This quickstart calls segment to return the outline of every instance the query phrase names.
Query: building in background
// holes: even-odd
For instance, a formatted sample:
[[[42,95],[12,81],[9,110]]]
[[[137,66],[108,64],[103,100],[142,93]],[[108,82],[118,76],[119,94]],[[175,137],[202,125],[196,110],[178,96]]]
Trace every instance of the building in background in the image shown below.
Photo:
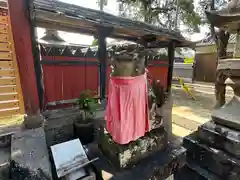
[[[209,82],[214,82],[215,80],[216,69],[217,49],[216,45],[213,38],[209,35],[197,44],[195,49],[196,53],[195,58],[195,67],[196,65],[195,71],[195,75],[194,80],[198,81]],[[228,56],[232,57],[235,45],[236,39],[236,35],[232,34],[230,37],[228,46],[227,50],[228,54]]]

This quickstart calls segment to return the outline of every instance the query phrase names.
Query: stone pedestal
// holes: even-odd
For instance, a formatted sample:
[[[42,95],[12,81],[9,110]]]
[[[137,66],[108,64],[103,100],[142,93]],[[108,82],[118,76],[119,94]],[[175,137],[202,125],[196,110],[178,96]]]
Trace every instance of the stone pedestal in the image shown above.
[[[44,118],[40,112],[38,114],[34,115],[25,115],[24,118],[24,125],[26,129],[32,129],[41,127],[44,121]]]
[[[158,151],[154,153],[143,159],[133,167],[130,169],[122,169],[122,171],[116,170],[114,166],[110,163],[108,158],[102,154],[101,150],[95,146],[89,145],[87,147],[87,154],[90,159],[97,157],[99,157],[99,161],[94,162],[93,164],[96,168],[97,176],[104,180],[161,180],[166,180],[170,176],[175,173],[184,166],[186,154],[185,155],[186,150],[185,148],[171,144],[169,144],[164,151]]]
[[[155,129],[148,133],[143,137],[139,139],[138,140],[125,145],[121,145],[114,142],[109,134],[106,132],[102,135],[101,140],[99,146],[105,156],[106,156],[116,169],[127,168],[132,167],[138,163],[141,160],[145,158],[151,154],[157,151],[163,150],[167,145],[167,134],[163,127],[157,129]]]

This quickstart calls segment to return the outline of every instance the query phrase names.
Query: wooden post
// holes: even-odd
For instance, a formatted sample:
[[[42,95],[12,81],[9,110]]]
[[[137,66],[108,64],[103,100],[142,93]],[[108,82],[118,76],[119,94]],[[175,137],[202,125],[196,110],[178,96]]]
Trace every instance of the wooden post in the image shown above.
[[[105,99],[106,87],[106,77],[107,73],[106,75],[107,69],[107,58],[106,41],[106,37],[102,35],[101,34],[98,38],[99,45],[98,48],[98,56],[100,64],[100,96],[101,100]]]
[[[110,35],[110,34],[113,30],[113,28],[98,28],[98,44],[99,42],[98,51],[98,56],[100,64],[100,99],[103,100],[105,99],[106,88],[106,84],[107,66],[108,66],[107,59],[107,50],[106,37]]]
[[[38,44],[36,39],[37,35],[36,33],[36,29],[30,22],[31,27],[30,28],[32,44],[32,49],[34,64],[36,80],[38,93],[39,102],[39,106],[40,110],[43,110],[44,96],[44,91],[42,83],[42,71],[40,61],[40,54]]]
[[[39,113],[39,103],[37,87],[35,71],[34,66],[34,61],[32,51],[32,43],[31,38],[30,23],[27,14],[25,5],[25,0],[8,0],[11,23],[12,29],[15,48],[19,70],[21,85],[24,99],[25,111],[26,115],[32,115],[34,116]]]
[[[167,91],[170,92],[171,90],[172,83],[173,69],[174,65],[174,61],[175,47],[174,42],[171,42],[168,47],[168,51],[169,65],[168,72],[168,76],[167,85],[168,83],[167,87]]]

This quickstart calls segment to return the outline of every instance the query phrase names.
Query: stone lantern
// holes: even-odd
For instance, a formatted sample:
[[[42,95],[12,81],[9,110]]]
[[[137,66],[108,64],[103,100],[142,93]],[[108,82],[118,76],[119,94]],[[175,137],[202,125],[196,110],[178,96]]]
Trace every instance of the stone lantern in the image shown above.
[[[223,57],[219,57],[217,67],[217,71],[224,74],[225,84],[233,87],[234,95],[231,100],[223,105],[219,108],[213,110],[212,115],[212,120],[200,126],[196,132],[184,138],[183,145],[187,150],[188,168],[192,172],[196,172],[191,174],[191,179],[221,179],[228,180],[239,179],[240,167],[239,160],[240,156],[240,92],[240,17],[240,0],[233,0],[226,7],[218,11],[210,11],[206,12],[208,18],[212,25],[224,31],[237,35],[235,49],[232,57],[225,56]]]
[[[213,11],[207,12],[207,16],[209,20],[214,26],[227,31],[228,32],[236,35],[236,43],[233,55],[231,58],[227,57],[219,58],[217,67],[217,71],[221,71],[227,78],[224,84],[231,86],[234,91],[234,97],[226,104],[220,108],[213,111],[212,113],[212,117],[214,121],[223,125],[226,125],[230,127],[240,129],[240,110],[239,112],[240,106],[240,100],[239,102],[240,94],[240,0],[233,0],[226,7],[219,11]]]

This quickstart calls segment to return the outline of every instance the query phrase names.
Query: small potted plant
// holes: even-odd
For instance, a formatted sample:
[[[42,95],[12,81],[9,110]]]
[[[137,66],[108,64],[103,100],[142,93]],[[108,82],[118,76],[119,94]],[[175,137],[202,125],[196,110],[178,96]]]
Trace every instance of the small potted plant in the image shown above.
[[[93,97],[93,92],[89,90],[88,90],[81,93],[77,101],[77,103],[79,106],[80,112],[81,110],[80,115],[75,123],[75,135],[80,139],[83,144],[87,144],[93,141],[94,139],[94,129],[93,118],[95,117],[98,106],[99,105],[96,99],[94,98]]]

